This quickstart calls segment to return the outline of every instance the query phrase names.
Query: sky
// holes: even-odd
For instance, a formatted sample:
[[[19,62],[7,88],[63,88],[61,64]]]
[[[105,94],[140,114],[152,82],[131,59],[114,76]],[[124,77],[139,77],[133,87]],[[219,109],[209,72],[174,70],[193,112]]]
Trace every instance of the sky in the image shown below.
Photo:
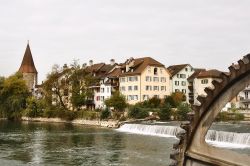
[[[143,57],[150,56],[163,63],[166,67],[170,65],[188,63],[197,68],[217,69],[227,71],[228,66],[237,61],[250,52],[250,13],[249,8],[250,4],[249,0],[151,0],[21,0],[0,0],[0,76],[8,76],[14,73],[19,69],[28,39],[38,73],[39,82],[44,80],[54,64],[64,65],[65,63],[70,64],[75,60],[79,60],[80,64],[87,63],[91,59],[96,63],[104,62],[108,63],[113,58],[117,62],[122,62],[131,57]]]

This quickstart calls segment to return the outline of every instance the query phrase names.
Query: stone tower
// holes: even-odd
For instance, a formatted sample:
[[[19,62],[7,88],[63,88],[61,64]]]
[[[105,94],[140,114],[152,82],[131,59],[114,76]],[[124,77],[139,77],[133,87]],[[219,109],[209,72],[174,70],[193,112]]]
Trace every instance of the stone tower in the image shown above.
[[[24,55],[20,68],[19,67],[19,72],[23,74],[23,77],[26,82],[26,84],[31,92],[32,92],[37,84],[37,79],[38,73],[34,64],[33,58],[32,55],[29,44],[29,42],[28,42]]]

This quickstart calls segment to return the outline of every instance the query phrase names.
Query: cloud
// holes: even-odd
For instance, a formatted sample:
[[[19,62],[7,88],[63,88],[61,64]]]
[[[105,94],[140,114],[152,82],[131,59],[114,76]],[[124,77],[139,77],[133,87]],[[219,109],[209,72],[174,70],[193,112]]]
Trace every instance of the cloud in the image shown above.
[[[91,58],[96,62],[109,62],[109,59],[115,58],[119,63],[130,57],[151,56],[165,64],[166,66],[181,63],[189,63],[196,67],[217,68],[223,70],[233,62],[236,61],[249,51],[250,37],[249,39],[250,17],[248,13],[248,7],[250,4],[247,0],[239,2],[232,0],[213,0],[209,1],[199,0],[192,1],[178,0],[174,1],[168,0],[76,0],[69,1],[65,0],[28,0],[20,1],[17,0],[1,2],[0,11],[0,43],[0,75],[8,75],[15,72],[19,68],[26,45],[26,41],[30,40],[31,47],[36,66],[39,73],[39,81],[43,80],[53,64],[56,63],[62,65],[65,63],[71,63],[73,59],[79,59],[81,63],[86,62]]]

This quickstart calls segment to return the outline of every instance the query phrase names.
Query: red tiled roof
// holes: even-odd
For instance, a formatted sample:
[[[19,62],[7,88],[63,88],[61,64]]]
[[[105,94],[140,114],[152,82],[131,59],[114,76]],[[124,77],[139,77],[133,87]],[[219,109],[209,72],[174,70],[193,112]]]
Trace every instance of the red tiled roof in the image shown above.
[[[215,69],[213,69],[211,70],[203,71],[198,74],[197,78],[221,78],[221,74],[224,73],[220,71]]]
[[[35,67],[32,55],[29,44],[27,44],[27,45],[23,59],[21,65],[19,69],[19,72],[24,73],[37,73],[36,67]]]
[[[191,81],[192,81],[198,76],[200,72],[205,71],[207,70],[203,69],[194,69],[195,72],[186,80]]]
[[[181,64],[179,65],[174,65],[170,66],[167,68],[169,71],[171,75],[171,77],[175,75],[179,72],[184,68],[190,64]]]
[[[154,59],[150,57],[145,57],[141,58],[134,59],[133,58],[134,62],[133,66],[130,67],[130,71],[126,72],[121,74],[121,76],[132,75],[139,75],[144,71],[147,66],[153,66],[164,67],[164,65]],[[132,68],[133,70],[133,71],[131,70]]]
[[[111,78],[119,77],[122,73],[120,68],[115,68],[113,71],[108,74],[108,77]]]

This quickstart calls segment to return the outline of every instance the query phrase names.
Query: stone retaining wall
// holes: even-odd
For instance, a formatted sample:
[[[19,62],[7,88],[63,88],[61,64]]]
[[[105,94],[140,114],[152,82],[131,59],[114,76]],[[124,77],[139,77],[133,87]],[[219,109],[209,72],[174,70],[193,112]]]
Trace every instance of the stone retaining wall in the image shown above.
[[[112,128],[118,128],[119,126],[119,122],[114,120],[103,121],[97,120],[90,120],[80,119],[76,119],[72,121],[69,121],[63,120],[59,118],[44,118],[40,117],[38,118],[22,117],[21,119],[25,121],[30,121],[43,122],[47,122],[64,123],[80,124],[85,125],[96,126]]]

